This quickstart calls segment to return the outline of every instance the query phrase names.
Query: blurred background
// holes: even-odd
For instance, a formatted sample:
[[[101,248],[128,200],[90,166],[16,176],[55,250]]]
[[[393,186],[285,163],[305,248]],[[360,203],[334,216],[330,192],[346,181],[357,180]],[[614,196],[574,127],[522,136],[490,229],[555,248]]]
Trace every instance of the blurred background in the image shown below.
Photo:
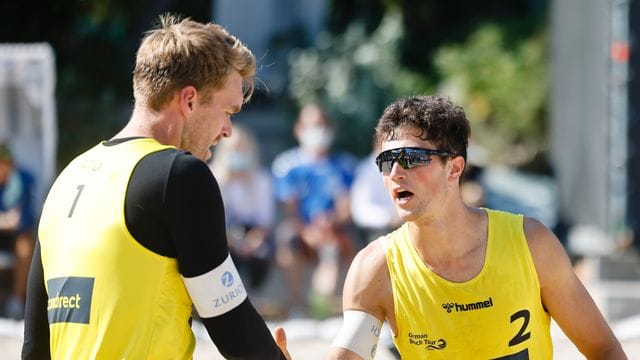
[[[605,316],[613,323],[639,318],[640,309],[640,75],[640,3],[630,0],[443,0],[140,0],[135,2],[112,0],[62,0],[58,1],[2,1],[0,9],[0,111],[0,141],[9,144],[16,162],[35,176],[34,205],[37,215],[47,190],[57,173],[75,156],[102,140],[108,139],[128,121],[133,101],[131,79],[136,49],[144,32],[165,12],[179,13],[199,21],[214,21],[224,26],[252,49],[258,61],[256,94],[233,120],[256,135],[260,163],[268,169],[277,155],[297,144],[292,129],[301,106],[310,103],[320,104],[331,118],[335,132],[334,149],[362,160],[370,153],[374,126],[384,107],[399,97],[420,94],[444,94],[464,107],[473,128],[469,154],[469,202],[537,217],[557,234]],[[275,270],[257,297],[264,299],[263,315],[277,321],[287,317],[278,307],[279,275]],[[11,270],[12,252],[6,248],[1,267]],[[333,314],[331,309],[310,314],[323,320]],[[640,330],[625,336],[640,339]],[[5,285],[11,277],[3,275]]]

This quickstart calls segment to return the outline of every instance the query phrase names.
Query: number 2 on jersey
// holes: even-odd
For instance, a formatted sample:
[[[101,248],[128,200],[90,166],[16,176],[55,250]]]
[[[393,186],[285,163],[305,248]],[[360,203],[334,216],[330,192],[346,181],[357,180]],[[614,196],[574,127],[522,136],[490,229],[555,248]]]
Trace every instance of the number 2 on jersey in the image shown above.
[[[530,312],[526,309],[515,312],[517,313],[512,314],[510,320],[513,324],[517,319],[522,318],[523,322],[521,327],[519,331],[509,342],[509,346],[514,346],[523,342],[529,339],[531,335],[530,332],[526,332],[530,319]]]
[[[71,207],[69,212],[68,214],[68,218],[71,218],[72,216],[78,201],[81,194],[85,186],[84,184],[81,184],[77,186],[77,192]]]
[[[530,332],[527,329],[530,319],[530,314],[529,310],[524,309],[518,311],[511,315],[510,320],[512,324],[517,320],[522,318],[522,325],[517,333],[509,342],[510,347],[517,345],[529,339],[531,336]],[[519,352],[497,358],[493,358],[492,360],[529,360],[529,353],[527,347]]]

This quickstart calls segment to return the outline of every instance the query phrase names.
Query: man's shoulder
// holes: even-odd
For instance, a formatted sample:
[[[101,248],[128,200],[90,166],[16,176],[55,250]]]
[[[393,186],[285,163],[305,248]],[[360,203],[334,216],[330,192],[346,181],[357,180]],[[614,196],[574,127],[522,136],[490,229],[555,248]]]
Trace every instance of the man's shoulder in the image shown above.
[[[149,153],[140,159],[132,175],[132,183],[139,184],[144,188],[149,186],[156,187],[161,191],[165,191],[168,183],[176,184],[180,187],[186,188],[200,184],[206,184],[206,186],[211,186],[215,180],[207,164],[186,151],[173,148],[169,148]]]
[[[208,167],[206,163],[192,155],[190,152],[174,148],[168,148],[153,152],[152,152],[144,156],[140,161],[142,163],[150,163],[156,166],[167,167],[171,167],[183,170],[196,169],[200,169],[204,167]]]
[[[555,243],[560,243],[554,233],[539,220],[535,218],[525,216],[523,219],[523,229],[526,239],[528,245],[532,254],[536,255],[537,251],[544,253],[549,250],[549,246],[554,247]]]
[[[186,151],[173,149],[168,149],[165,154],[158,154],[159,156],[166,157],[165,160],[170,162],[170,170],[169,175],[172,179],[181,178],[183,182],[193,184],[201,184],[203,179],[208,184],[216,180],[209,166],[205,162]]]
[[[391,288],[391,281],[385,255],[386,251],[386,242],[383,237],[372,242],[358,252],[351,265],[345,283],[343,302],[345,308],[354,309],[361,309],[381,319],[386,317],[393,312],[393,296]]]
[[[356,271],[361,272],[365,275],[369,275],[373,276],[377,272],[381,271],[386,272],[387,268],[386,253],[388,245],[388,239],[385,237],[380,237],[370,243],[358,252],[352,263],[351,267]]]

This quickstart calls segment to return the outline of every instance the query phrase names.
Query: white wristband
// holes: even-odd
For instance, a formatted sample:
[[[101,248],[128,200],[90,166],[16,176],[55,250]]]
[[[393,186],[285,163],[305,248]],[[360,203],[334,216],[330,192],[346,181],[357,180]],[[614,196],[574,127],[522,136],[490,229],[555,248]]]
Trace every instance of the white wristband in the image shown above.
[[[185,285],[198,314],[202,318],[208,318],[221,315],[233,309],[242,303],[247,297],[247,293],[237,270],[229,254],[224,262],[214,269],[204,274],[190,278],[182,277]]]
[[[377,348],[378,339],[381,331],[382,321],[371,315],[363,311],[351,310],[345,310],[343,316],[344,318],[342,327],[332,344],[332,347],[344,348],[353,352],[365,359],[370,360],[374,358]]]

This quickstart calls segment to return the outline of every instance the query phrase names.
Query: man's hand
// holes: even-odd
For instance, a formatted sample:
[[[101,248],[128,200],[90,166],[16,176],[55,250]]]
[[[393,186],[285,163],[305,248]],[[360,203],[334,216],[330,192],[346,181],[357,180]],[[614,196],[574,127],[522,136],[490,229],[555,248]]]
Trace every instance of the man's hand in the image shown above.
[[[276,327],[274,331],[274,338],[277,345],[288,360],[291,360],[292,358],[288,351],[287,347],[287,343],[285,330],[281,327]]]

